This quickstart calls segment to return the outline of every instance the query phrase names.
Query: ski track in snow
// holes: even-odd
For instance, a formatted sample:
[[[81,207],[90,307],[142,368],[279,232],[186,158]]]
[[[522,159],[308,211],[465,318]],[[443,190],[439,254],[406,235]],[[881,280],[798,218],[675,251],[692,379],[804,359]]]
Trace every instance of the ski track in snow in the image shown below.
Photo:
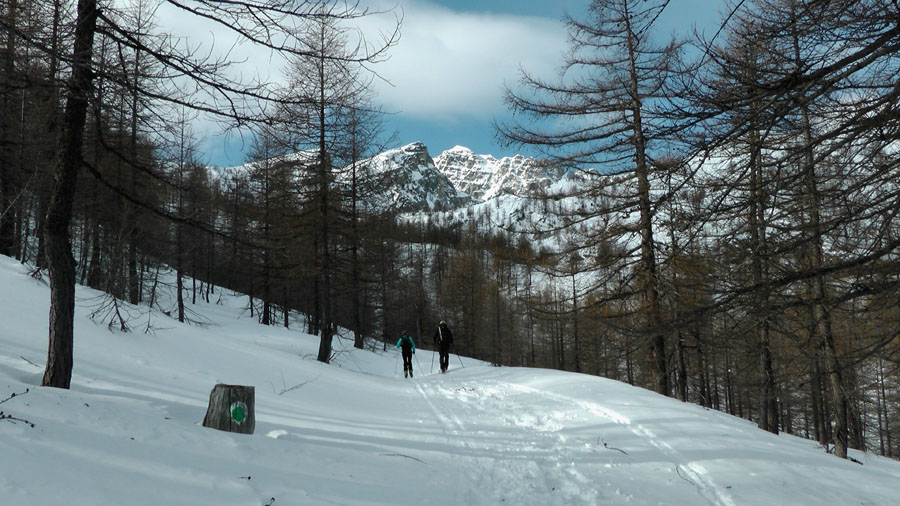
[[[573,398],[559,394],[539,390],[519,384],[504,383],[507,388],[545,397],[552,400],[573,404],[597,416],[610,419],[615,423],[626,426],[631,432],[647,441],[653,446],[665,454],[676,466],[676,470],[680,476],[697,488],[699,494],[715,506],[738,506],[733,499],[723,488],[716,485],[705,468],[699,463],[686,459],[674,448],[659,437],[649,429],[640,424],[635,425],[626,417],[608,408],[596,403]]]
[[[424,400],[445,434],[450,445],[454,444],[454,441],[459,441],[459,444],[468,450],[471,454],[473,449],[468,443],[464,435],[465,427],[458,417],[452,417],[440,409],[424,389],[421,384],[417,383],[414,387]],[[469,477],[473,483],[481,484],[485,477],[486,473],[474,473],[468,471]],[[476,455],[475,460],[479,468],[483,467],[479,461]],[[473,497],[468,497],[469,503],[473,502]]]
[[[485,484],[477,488],[493,493],[493,503],[533,503],[537,497],[546,497],[549,504],[584,505],[597,504],[602,498],[592,478],[583,475],[579,470],[579,466],[599,464],[596,454],[585,449],[579,459],[563,458],[574,449],[567,442],[567,437],[559,432],[566,426],[557,418],[564,417],[562,413],[543,418],[529,415],[527,405],[510,398],[504,385],[493,382],[465,382],[449,386],[433,383],[435,389],[431,394],[419,383],[416,388],[448,435],[456,440],[474,458],[478,472],[473,481]],[[467,428],[453,411],[462,407],[467,410],[466,419],[473,420],[474,426]],[[494,423],[498,420],[511,429],[504,431]],[[491,424],[481,427],[477,420],[487,420]]]
[[[479,485],[476,489],[492,493],[492,501],[488,504],[509,503],[533,503],[536,497],[546,496],[554,504],[596,504],[598,496],[589,479],[578,472],[573,462],[563,463],[561,448],[565,446],[565,437],[555,432],[562,426],[558,424],[548,426],[543,422],[510,415],[499,415],[503,422],[515,428],[516,445],[510,445],[510,432],[494,430],[494,426],[478,427],[479,416],[495,422],[499,414],[511,412],[509,399],[497,393],[499,389],[481,384],[475,387],[465,384],[454,386],[432,383],[434,390],[431,394],[419,383],[416,388],[443,429],[449,440],[462,447],[473,458],[477,472],[471,472],[471,480]],[[470,410],[465,418],[476,421],[473,427],[466,426],[453,411],[462,407]],[[470,499],[470,504],[484,504],[484,497]],[[530,429],[524,437],[517,435],[523,428]]]

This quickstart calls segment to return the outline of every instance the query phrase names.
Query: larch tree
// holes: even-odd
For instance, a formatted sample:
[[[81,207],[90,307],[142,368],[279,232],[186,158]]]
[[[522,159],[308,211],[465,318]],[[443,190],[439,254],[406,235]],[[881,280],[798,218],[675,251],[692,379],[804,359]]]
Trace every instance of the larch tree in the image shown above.
[[[724,104],[733,104],[730,111],[706,122],[707,130],[703,132],[717,143],[709,169],[702,170],[692,183],[693,188],[705,196],[694,217],[705,227],[715,226],[724,231],[718,242],[737,245],[741,254],[720,256],[721,271],[733,273],[720,281],[722,285],[734,291],[746,290],[746,296],[734,298],[732,305],[746,307],[748,332],[753,338],[758,357],[759,399],[757,424],[762,429],[777,433],[776,375],[773,365],[771,339],[773,291],[769,280],[773,254],[769,242],[779,242],[770,238],[774,228],[772,222],[786,218],[774,210],[773,198],[785,183],[774,176],[779,172],[771,163],[773,118],[759,98],[766,74],[772,67],[763,62],[769,60],[771,37],[757,23],[753,13],[736,13],[726,34],[726,44],[721,47],[709,47],[705,55],[707,75],[693,81],[695,88],[685,93],[696,93],[695,100],[706,112]]]
[[[157,103],[170,102],[209,114],[228,125],[244,125],[261,119],[261,105],[280,103],[283,99],[270,83],[243,79],[233,71],[235,63],[210,51],[202,52],[173,37],[140,38],[124,18],[115,15],[115,5],[100,9],[96,0],[79,0],[72,43],[68,49],[70,69],[66,90],[66,101],[45,225],[47,267],[50,273],[51,301],[48,355],[43,385],[64,388],[70,385],[72,368],[75,266],[69,235],[79,173],[85,166],[82,151],[84,131],[97,70],[94,48],[95,35],[102,34],[120,48],[128,48],[164,69],[171,87],[177,86],[196,91],[189,99],[182,94],[161,93],[159,89],[138,88],[135,92]],[[180,2],[166,0],[165,5],[179,14],[226,31],[247,46],[253,46],[282,55],[311,55],[296,38],[296,27],[314,19],[341,19],[348,23],[368,13],[352,3],[339,5],[324,1],[272,2],[254,0],[237,3],[219,0],[195,0]],[[352,56],[326,55],[325,60],[340,59],[359,62],[370,61],[393,42],[396,32],[376,47]],[[128,187],[116,190],[127,194]]]
[[[310,211],[314,231],[315,267],[313,331],[321,336],[317,359],[327,363],[331,357],[331,347],[336,325],[334,310],[336,294],[334,274],[338,261],[335,252],[341,229],[338,225],[343,201],[338,180],[341,170],[349,164],[355,170],[361,148],[352,144],[363,139],[357,122],[369,106],[371,77],[362,64],[375,62],[384,57],[384,52],[396,41],[396,31],[384,39],[382,46],[374,49],[358,38],[359,34],[334,17],[322,16],[311,19],[303,28],[299,41],[305,53],[291,58],[287,69],[288,83],[284,90],[277,121],[285,126],[286,140],[293,150],[302,152],[301,200]]]
[[[735,86],[729,91],[719,83],[709,87],[703,114],[722,127],[711,139],[713,150],[736,145],[751,146],[746,152],[749,187],[745,187],[750,239],[744,252],[754,265],[746,283],[733,285],[719,295],[720,300],[736,300],[747,294],[749,312],[756,315],[762,376],[772,374],[765,347],[768,322],[778,321],[782,335],[799,331],[808,336],[807,385],[813,385],[811,397],[817,435],[823,439],[832,427],[834,454],[846,458],[848,446],[861,446],[859,414],[851,397],[860,368],[874,350],[879,350],[893,339],[891,331],[863,339],[839,326],[838,314],[852,320],[854,308],[867,308],[885,290],[895,290],[896,286],[873,274],[885,272],[885,265],[894,265],[899,245],[893,232],[897,227],[896,161],[884,156],[896,142],[898,127],[896,74],[900,60],[900,13],[897,2],[855,1],[758,0],[753,2],[735,2],[732,34],[744,29],[742,36],[732,38],[723,52],[710,48],[707,53],[717,74],[730,75]],[[772,385],[764,383],[760,398],[760,427],[776,431],[779,420],[771,415],[781,403],[773,402]],[[742,192],[736,181],[722,187],[724,195]],[[823,410],[831,414],[831,424],[824,424]],[[767,231],[777,231],[777,237],[764,237]],[[722,198],[719,203],[732,204],[734,199]],[[715,211],[721,218],[725,205]]]
[[[633,214],[617,227],[604,230],[592,229],[595,244],[614,234],[627,243],[636,234],[634,271],[638,278],[649,360],[649,373],[654,391],[670,395],[663,314],[658,273],[659,252],[654,235],[655,212],[659,197],[653,182],[665,168],[657,163],[662,154],[676,151],[671,141],[673,126],[665,111],[673,98],[669,93],[668,83],[678,70],[681,45],[674,41],[660,45],[653,31],[656,21],[669,2],[637,0],[595,0],[590,3],[586,20],[566,18],[570,34],[570,50],[565,58],[561,78],[553,83],[523,72],[521,81],[522,91],[507,90],[506,100],[514,114],[537,120],[499,126],[500,134],[512,144],[532,146],[561,165],[577,167],[594,182],[594,198],[608,197],[611,205],[596,214]],[[616,188],[610,186],[609,174],[620,174]]]

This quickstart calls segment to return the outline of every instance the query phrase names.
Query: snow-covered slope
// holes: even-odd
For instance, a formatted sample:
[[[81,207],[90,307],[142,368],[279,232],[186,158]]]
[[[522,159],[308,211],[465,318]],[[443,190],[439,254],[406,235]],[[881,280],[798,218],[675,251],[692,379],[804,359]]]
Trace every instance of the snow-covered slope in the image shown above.
[[[396,351],[355,351],[348,340],[336,342],[337,360],[329,366],[315,361],[316,338],[281,327],[262,327],[246,315],[247,298],[220,291],[213,303],[191,306],[195,325],[179,324],[157,311],[130,307],[132,333],[111,332],[98,317],[88,318],[105,300],[95,291],[79,287],[75,331],[75,369],[71,391],[39,387],[46,350],[48,287],[28,276],[26,267],[0,256],[0,399],[30,389],[0,405],[4,413],[29,421],[0,420],[0,500],[9,505],[145,506],[374,505],[748,505],[895,505],[900,484],[900,463],[854,452],[861,465],[831,457],[812,441],[758,431],[752,423],[613,381],[585,375],[546,370],[491,367],[453,355],[447,375],[431,373],[432,352],[418,348],[415,379],[401,378]],[[256,386],[256,434],[227,433],[201,427],[210,390],[217,382]]]

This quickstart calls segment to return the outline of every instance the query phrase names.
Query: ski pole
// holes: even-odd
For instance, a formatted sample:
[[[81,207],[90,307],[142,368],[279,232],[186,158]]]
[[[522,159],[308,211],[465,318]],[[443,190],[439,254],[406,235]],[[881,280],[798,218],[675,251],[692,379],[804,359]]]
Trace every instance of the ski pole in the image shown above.
[[[435,353],[434,349],[433,351],[432,357],[431,370],[432,375],[433,373],[433,368]]]
[[[420,362],[418,359],[417,355],[413,351],[413,356],[416,362],[416,366],[418,367],[420,371],[422,370]]]
[[[453,349],[454,354],[456,354],[458,359],[460,362],[462,368],[464,368],[465,367],[461,360],[461,359],[458,353],[455,349],[455,347],[451,342],[451,346]]]

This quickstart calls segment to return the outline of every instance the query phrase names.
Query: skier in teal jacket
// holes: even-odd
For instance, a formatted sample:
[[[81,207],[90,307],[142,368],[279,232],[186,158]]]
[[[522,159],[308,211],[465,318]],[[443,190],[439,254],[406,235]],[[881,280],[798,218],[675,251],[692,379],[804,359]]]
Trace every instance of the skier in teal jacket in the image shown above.
[[[413,340],[406,330],[404,330],[395,347],[397,348],[401,348],[404,365],[404,377],[413,377],[412,355],[415,353],[415,345]]]

